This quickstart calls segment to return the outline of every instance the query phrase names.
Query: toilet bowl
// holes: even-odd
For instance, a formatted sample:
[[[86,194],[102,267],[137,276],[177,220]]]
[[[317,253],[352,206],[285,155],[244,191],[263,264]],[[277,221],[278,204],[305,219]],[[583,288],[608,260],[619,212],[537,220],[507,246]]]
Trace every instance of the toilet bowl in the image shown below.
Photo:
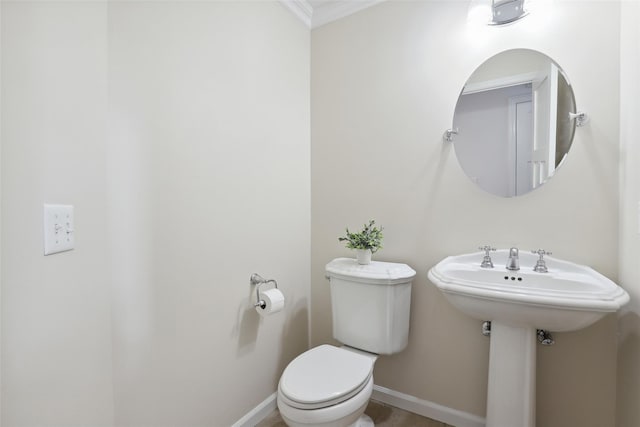
[[[354,258],[338,258],[327,264],[325,271],[330,283],[332,306],[333,336],[345,346],[339,347],[325,344],[311,349],[295,358],[284,370],[278,386],[277,403],[282,418],[289,427],[372,427],[374,422],[364,413],[373,390],[373,368],[378,355],[389,355],[402,351],[408,342],[411,282],[416,272],[405,264],[374,262],[368,265],[359,265]]]
[[[288,365],[280,380],[277,397],[279,411],[286,424],[292,427],[345,427],[349,426],[360,427],[373,426],[373,422],[364,413],[373,390],[373,367],[377,356],[346,347],[339,348],[331,345],[321,345],[301,354]]]

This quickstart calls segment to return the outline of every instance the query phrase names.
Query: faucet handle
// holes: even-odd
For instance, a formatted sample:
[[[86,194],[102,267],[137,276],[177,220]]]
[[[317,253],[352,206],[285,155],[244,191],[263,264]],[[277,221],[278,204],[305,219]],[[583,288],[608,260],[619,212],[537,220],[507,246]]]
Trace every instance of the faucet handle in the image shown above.
[[[493,247],[489,245],[484,245],[486,246],[481,246],[477,248],[480,250],[485,251],[485,255],[489,256],[490,251],[496,251],[496,248]]]
[[[481,268],[493,268],[494,266],[490,256],[490,252],[492,251],[496,251],[496,248],[494,248],[488,245],[487,245],[477,248],[485,252],[485,254],[483,260],[481,264]]]
[[[536,250],[531,250],[532,254],[536,254],[540,256],[540,259],[543,259],[544,255],[552,255],[552,252],[545,251],[544,249],[540,249]]]
[[[539,255],[539,259],[538,259],[536,264],[533,269],[536,272],[543,273],[547,273],[548,271],[544,258],[543,259],[544,255],[552,255],[552,253],[544,250],[545,249],[540,249],[536,250],[532,250],[532,253],[535,254]]]

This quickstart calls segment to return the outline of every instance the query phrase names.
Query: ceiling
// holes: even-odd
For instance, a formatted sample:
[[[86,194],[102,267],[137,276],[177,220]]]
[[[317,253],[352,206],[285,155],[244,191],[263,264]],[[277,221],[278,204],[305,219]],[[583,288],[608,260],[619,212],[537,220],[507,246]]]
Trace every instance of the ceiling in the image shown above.
[[[372,6],[386,0],[279,0],[286,6],[311,29],[318,27]]]

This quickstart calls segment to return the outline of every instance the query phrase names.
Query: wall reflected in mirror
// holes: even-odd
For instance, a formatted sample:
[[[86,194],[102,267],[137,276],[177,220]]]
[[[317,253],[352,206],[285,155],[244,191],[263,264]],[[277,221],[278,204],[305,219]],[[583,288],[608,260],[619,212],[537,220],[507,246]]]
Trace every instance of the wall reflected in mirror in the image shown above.
[[[571,146],[575,130],[575,121],[569,120],[569,112],[575,112],[575,97],[566,75],[556,62],[542,53],[526,49],[517,49],[499,53],[480,65],[467,81],[459,96],[454,115],[453,128],[458,132],[454,139],[455,152],[461,166],[469,178],[483,189],[493,194],[505,197],[512,197],[525,194],[539,187],[550,179],[566,157]]]

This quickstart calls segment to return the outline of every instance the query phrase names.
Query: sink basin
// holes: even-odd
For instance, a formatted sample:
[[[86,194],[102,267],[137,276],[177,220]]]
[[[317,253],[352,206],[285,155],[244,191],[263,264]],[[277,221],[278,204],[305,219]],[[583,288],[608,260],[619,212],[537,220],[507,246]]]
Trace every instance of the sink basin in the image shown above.
[[[629,294],[609,279],[589,267],[546,256],[547,273],[539,273],[532,270],[539,256],[529,253],[520,252],[520,270],[512,271],[505,269],[509,250],[500,250],[491,254],[495,268],[481,268],[482,254],[476,253],[447,257],[429,271],[428,277],[454,306],[471,317],[481,320],[499,321],[507,325],[538,328],[558,332],[573,331],[589,326],[608,313],[615,312],[629,301]]]
[[[532,271],[538,259],[537,255],[521,252],[519,257],[520,271],[506,270],[509,250],[500,250],[491,254],[495,268],[482,268],[483,253],[476,253],[447,257],[429,270],[428,277],[443,293],[452,304],[464,313],[479,320],[491,321],[491,325],[486,427],[535,427],[536,329],[542,329],[558,332],[578,330],[587,327],[609,313],[615,312],[629,301],[629,295],[615,283],[591,268],[550,257],[545,257],[548,272],[543,273]]]

